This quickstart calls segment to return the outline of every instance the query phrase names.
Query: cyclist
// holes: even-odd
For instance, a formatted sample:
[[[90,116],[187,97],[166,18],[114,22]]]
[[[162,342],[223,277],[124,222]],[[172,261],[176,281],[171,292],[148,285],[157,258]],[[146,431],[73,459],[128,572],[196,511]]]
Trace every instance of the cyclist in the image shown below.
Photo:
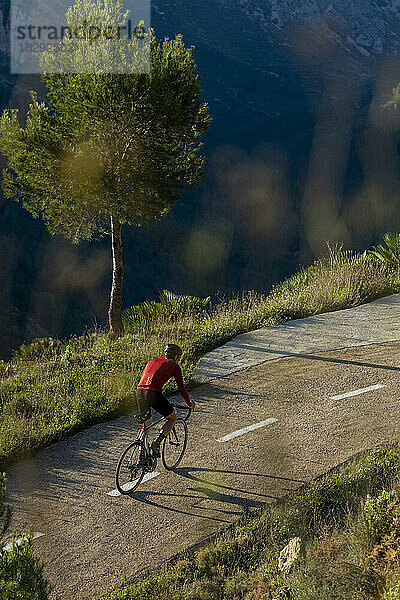
[[[167,381],[173,377],[175,378],[180,394],[190,408],[194,408],[195,403],[191,402],[187,391],[184,385],[181,368],[178,363],[183,351],[177,344],[168,344],[165,349],[165,358],[158,358],[150,360],[147,364],[143,372],[139,383],[137,387],[136,395],[138,407],[140,412],[147,410],[151,407],[167,419],[163,427],[154,441],[151,446],[151,450],[155,458],[160,458],[160,447],[162,443],[174,426],[177,418],[176,412],[162,392],[162,388]],[[150,426],[152,422],[151,416],[146,422],[146,426]]]

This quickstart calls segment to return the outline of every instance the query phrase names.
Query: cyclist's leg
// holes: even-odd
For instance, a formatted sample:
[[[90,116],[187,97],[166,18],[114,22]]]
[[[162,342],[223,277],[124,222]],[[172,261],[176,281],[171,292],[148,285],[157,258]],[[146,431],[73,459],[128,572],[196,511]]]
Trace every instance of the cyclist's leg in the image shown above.
[[[160,455],[160,448],[161,444],[172,429],[176,422],[176,414],[172,406],[164,395],[160,392],[155,392],[157,395],[157,401],[152,405],[154,409],[166,419],[164,424],[158,435],[152,444],[151,448],[154,456],[159,457]]]
[[[171,413],[171,414],[165,417],[166,421],[163,427],[162,431],[165,437],[166,436],[167,436],[170,431],[171,431],[175,424],[177,419],[177,416],[175,410]]]
[[[136,396],[137,410],[138,413],[145,413],[149,410],[150,416],[145,422],[146,427],[149,427],[152,423],[151,411],[151,407],[154,402],[155,398],[152,390],[143,389],[139,387],[136,392]]]
[[[152,405],[155,411],[162,415],[166,420],[166,421],[163,427],[162,432],[165,436],[171,431],[176,422],[177,417],[176,413],[174,409],[168,400],[162,392],[154,392],[157,396],[156,401]]]

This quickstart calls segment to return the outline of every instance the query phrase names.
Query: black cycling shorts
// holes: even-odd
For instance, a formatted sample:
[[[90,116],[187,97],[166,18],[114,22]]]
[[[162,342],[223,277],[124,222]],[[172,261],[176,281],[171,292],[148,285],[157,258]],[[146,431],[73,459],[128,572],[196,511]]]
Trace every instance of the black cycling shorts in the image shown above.
[[[162,392],[149,389],[138,388],[136,391],[136,396],[138,407],[140,412],[148,410],[150,407],[152,408],[164,417],[169,416],[175,410]]]

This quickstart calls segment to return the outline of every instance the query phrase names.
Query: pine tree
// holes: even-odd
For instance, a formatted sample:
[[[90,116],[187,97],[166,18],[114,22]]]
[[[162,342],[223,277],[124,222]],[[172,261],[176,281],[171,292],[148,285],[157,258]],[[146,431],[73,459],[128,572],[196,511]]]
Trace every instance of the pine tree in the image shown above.
[[[107,60],[101,66],[96,62],[101,52],[90,46],[62,52],[49,50],[43,55],[42,65],[45,70],[42,78],[47,87],[47,96],[41,103],[33,91],[25,125],[20,124],[18,110],[4,110],[0,120],[0,149],[8,158],[8,166],[4,171],[3,186],[6,196],[20,202],[36,218],[42,218],[51,234],[62,234],[74,243],[111,236],[113,275],[109,312],[110,335],[114,338],[123,334],[121,315],[123,300],[124,265],[122,230],[124,224],[142,226],[148,221],[165,215],[184,189],[196,188],[204,176],[205,158],[199,154],[202,147],[199,137],[209,128],[211,120],[206,103],[202,102],[202,94],[192,48],[185,47],[181,34],[174,39],[158,40],[153,30],[145,34],[140,23],[137,28],[138,35],[129,42],[130,51],[121,57],[118,72],[108,72]],[[87,21],[89,14],[109,23],[111,6],[114,24],[125,24],[121,1],[107,0],[102,9],[90,0],[78,0],[67,14],[67,22],[72,26]],[[141,52],[145,63],[147,50],[150,58],[150,72],[136,72]],[[75,65],[71,64],[71,56],[76,56]]]

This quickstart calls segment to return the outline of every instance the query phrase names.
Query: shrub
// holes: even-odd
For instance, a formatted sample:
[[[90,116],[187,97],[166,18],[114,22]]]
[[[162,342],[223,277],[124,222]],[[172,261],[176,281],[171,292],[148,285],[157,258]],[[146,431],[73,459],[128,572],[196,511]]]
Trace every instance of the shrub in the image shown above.
[[[326,525],[337,525],[345,522],[349,514],[356,512],[359,507],[360,498],[368,494],[372,495],[391,485],[400,472],[400,454],[398,446],[392,448],[384,447],[375,449],[359,460],[350,462],[348,466],[317,479],[294,495],[285,500],[282,508],[278,505],[274,510],[275,518],[272,533],[278,545],[286,544],[290,536],[297,536],[304,540],[310,539]]]
[[[48,595],[50,588],[48,583],[43,576],[43,567],[39,560],[32,554],[32,547],[31,536],[26,536],[19,545],[14,544],[11,550],[7,551],[0,551],[0,600],[48,600]]]
[[[350,265],[350,266],[370,264],[373,262],[367,250],[361,253],[351,250],[342,250],[343,245],[336,245],[332,248],[327,241],[328,255],[316,261],[318,265],[332,269],[332,268],[345,265]]]
[[[394,583],[388,585],[382,596],[382,600],[400,600],[400,582],[396,581],[398,582],[392,582]],[[399,578],[399,574],[397,572],[397,579]]]
[[[32,341],[29,345],[22,345],[19,349],[15,351],[14,358],[26,360],[40,359],[49,356],[53,354],[57,354],[61,346],[60,340],[49,337],[47,338],[37,338]]]
[[[352,528],[353,547],[367,569],[383,573],[391,561],[398,562],[400,555],[399,537],[400,533],[400,499],[398,491],[394,490],[390,491],[383,490],[376,498],[368,495],[360,513]]]
[[[205,314],[206,308],[211,301],[211,297],[201,298],[185,295],[177,295],[165,290],[160,295],[160,302],[151,301],[147,301],[141,304],[129,308],[124,311],[122,316],[124,328],[127,330],[134,331],[149,325],[161,319],[166,319],[175,321],[186,316],[198,316]]]
[[[43,567],[40,561],[32,554],[32,535],[29,534],[23,537],[22,541],[18,546],[15,542],[9,550],[0,550],[0,600],[48,600],[48,596],[50,592],[50,586],[43,574]],[[10,507],[4,504],[5,494],[5,475],[0,473],[0,548],[2,547],[2,541],[10,526],[11,514]]]
[[[373,259],[387,268],[396,270],[398,272],[400,268],[400,234],[392,233],[386,233],[383,238],[385,246],[381,244],[374,248],[368,253]]]
[[[372,547],[381,542],[384,537],[389,534],[394,523],[394,519],[399,515],[399,496],[396,490],[389,491],[383,491],[378,497],[374,498],[368,495],[363,509],[360,516],[359,527],[359,531],[363,533],[365,539],[369,546]]]

